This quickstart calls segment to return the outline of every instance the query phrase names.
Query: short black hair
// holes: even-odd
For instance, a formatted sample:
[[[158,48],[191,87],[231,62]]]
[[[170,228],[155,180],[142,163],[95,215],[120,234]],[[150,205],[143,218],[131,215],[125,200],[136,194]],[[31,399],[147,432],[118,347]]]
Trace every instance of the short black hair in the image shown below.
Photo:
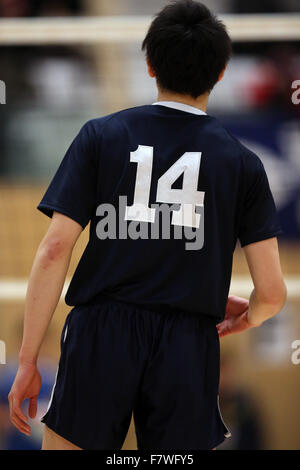
[[[219,19],[214,16],[206,6],[201,3],[191,0],[177,0],[163,8],[155,17],[142,44],[142,50],[146,51],[147,58],[156,75],[157,83],[162,89],[191,96],[195,98],[207,92],[211,91],[218,80],[220,74],[229,61],[232,51],[232,43],[225,26]]]

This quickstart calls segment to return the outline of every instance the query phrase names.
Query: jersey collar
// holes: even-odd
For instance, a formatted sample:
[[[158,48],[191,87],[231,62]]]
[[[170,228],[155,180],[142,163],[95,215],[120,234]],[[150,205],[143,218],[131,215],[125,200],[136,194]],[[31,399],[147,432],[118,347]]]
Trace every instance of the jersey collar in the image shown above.
[[[153,103],[153,105],[158,105],[167,107],[171,108],[190,113],[198,115],[206,115],[208,114],[198,108],[197,108],[183,103],[171,101],[160,101],[158,102]]]

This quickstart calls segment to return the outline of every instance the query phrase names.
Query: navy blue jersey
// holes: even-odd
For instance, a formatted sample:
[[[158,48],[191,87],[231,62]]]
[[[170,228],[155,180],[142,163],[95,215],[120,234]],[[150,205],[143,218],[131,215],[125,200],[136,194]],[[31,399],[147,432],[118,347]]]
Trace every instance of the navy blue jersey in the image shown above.
[[[238,238],[242,246],[276,236],[280,233],[274,202],[263,165],[260,159],[237,140],[214,118],[193,107],[177,103],[167,102],[124,110],[86,123],[72,143],[38,207],[43,212],[51,217],[55,210],[78,222],[83,228],[90,222],[89,242],[78,265],[66,295],[66,303],[71,306],[86,303],[96,298],[99,294],[151,308],[162,308],[172,311],[181,310],[214,317],[218,322],[223,319],[230,285],[233,254]]]

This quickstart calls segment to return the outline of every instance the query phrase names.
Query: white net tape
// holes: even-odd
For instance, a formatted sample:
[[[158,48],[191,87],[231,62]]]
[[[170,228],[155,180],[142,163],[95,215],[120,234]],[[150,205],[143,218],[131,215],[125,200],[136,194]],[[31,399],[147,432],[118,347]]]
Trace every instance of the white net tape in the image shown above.
[[[147,16],[102,16],[104,17],[40,18],[0,19],[0,45],[11,45],[76,44],[113,43],[127,43],[138,42],[142,40],[151,21],[151,17]],[[300,14],[250,14],[236,15],[219,15],[226,24],[233,40],[237,41],[300,40]]]

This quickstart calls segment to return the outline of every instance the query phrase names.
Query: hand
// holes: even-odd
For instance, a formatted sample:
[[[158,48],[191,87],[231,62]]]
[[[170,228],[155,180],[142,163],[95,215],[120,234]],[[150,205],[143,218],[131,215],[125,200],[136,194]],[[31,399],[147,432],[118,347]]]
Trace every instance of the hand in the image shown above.
[[[227,301],[225,317],[223,321],[217,325],[217,328],[220,338],[226,336],[230,334],[239,333],[248,329],[252,327],[259,326],[252,324],[248,321],[248,315],[249,301],[243,298],[235,296],[229,296]]]
[[[22,402],[29,397],[30,400],[28,410],[30,419],[36,417],[37,407],[37,400],[41,385],[41,377],[36,365],[31,363],[21,363],[19,366],[15,379],[8,397],[10,410],[10,419],[13,425],[26,435],[30,435],[30,427],[28,424],[28,418],[21,409]]]

